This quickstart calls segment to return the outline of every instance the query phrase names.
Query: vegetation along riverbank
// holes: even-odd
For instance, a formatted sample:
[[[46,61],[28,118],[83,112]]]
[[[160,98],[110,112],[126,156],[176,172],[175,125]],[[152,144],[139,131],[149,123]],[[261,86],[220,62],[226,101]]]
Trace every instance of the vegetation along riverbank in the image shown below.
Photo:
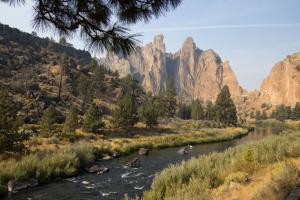
[[[149,200],[170,199],[231,199],[240,195],[244,199],[281,199],[298,184],[300,180],[299,166],[300,150],[300,130],[293,131],[289,130],[279,135],[269,137],[263,140],[240,146],[229,149],[221,153],[214,153],[196,158],[171,166],[164,170],[155,177],[150,190],[145,192],[143,199]]]

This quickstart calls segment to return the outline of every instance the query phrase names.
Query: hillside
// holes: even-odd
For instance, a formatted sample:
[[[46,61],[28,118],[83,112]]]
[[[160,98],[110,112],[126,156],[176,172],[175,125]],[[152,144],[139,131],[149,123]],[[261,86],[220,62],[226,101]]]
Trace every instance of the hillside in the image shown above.
[[[20,114],[24,116],[24,120],[28,122],[37,122],[42,115],[44,109],[51,105],[55,106],[57,111],[63,116],[64,111],[73,104],[80,109],[86,109],[82,106],[85,96],[81,94],[80,87],[85,81],[88,85],[92,80],[97,79],[96,71],[104,74],[104,79],[102,83],[101,90],[94,92],[95,101],[104,107],[109,107],[116,99],[118,80],[112,73],[104,69],[100,69],[98,65],[94,63],[90,53],[86,51],[76,49],[70,46],[65,46],[47,38],[40,38],[34,35],[23,32],[5,25],[0,24],[0,84],[8,88],[9,92],[14,96],[14,100],[19,104]],[[61,84],[61,98],[58,97],[60,82]],[[81,91],[90,88],[86,86]],[[65,62],[62,68],[61,62]]]

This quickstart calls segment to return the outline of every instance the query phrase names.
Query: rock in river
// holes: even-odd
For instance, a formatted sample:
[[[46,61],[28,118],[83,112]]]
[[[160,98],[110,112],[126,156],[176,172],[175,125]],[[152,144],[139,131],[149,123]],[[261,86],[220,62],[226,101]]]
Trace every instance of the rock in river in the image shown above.
[[[33,178],[28,179],[23,181],[11,180],[8,182],[8,191],[14,193],[20,190],[25,189],[31,187],[37,187],[38,185],[38,180]]]
[[[97,175],[104,174],[102,173],[108,172],[108,168],[106,168],[106,167],[95,164],[92,165],[87,167],[86,166],[85,170],[90,173],[97,173]]]
[[[134,168],[139,168],[140,166],[140,158],[136,157],[138,158],[136,158],[128,163],[127,162],[126,166]]]
[[[189,153],[190,147],[191,146],[187,146],[182,148],[178,151],[179,154],[184,155]]]
[[[119,158],[121,156],[120,152],[113,152],[112,155],[113,158]]]
[[[140,156],[141,155],[148,155],[149,153],[149,149],[144,148],[140,148],[138,152]]]

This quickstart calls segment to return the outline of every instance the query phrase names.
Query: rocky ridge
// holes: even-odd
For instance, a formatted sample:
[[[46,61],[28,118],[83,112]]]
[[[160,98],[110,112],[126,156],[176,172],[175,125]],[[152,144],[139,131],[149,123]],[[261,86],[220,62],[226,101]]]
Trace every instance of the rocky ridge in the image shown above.
[[[172,81],[174,84],[178,94],[180,101],[186,102],[198,98],[205,102],[206,101],[214,101],[216,98],[220,90],[224,85],[228,85],[234,99],[236,99],[242,95],[244,91],[239,85],[234,73],[233,72],[228,61],[223,62],[218,54],[212,50],[202,50],[198,48],[191,37],[187,38],[180,49],[174,53],[167,53],[166,50],[162,35],[157,35],[152,42],[139,49],[127,57],[113,53],[109,53],[101,62],[112,70],[118,70],[121,76],[125,76],[129,74],[133,75],[136,79],[140,80],[145,90],[157,94],[165,89],[168,81]]]

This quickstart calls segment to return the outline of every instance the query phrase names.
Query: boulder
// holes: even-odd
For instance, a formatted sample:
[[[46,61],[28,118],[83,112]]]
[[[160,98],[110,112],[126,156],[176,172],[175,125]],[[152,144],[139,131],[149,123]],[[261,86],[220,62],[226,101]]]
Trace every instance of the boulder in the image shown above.
[[[181,148],[177,153],[181,154],[182,155],[188,154],[191,148],[191,147],[189,144],[188,146]]]
[[[87,172],[92,173],[102,174],[106,172],[108,172],[108,168],[107,168],[103,166],[101,166],[97,164],[93,164],[93,165],[86,167],[85,169]]]
[[[119,152],[113,152],[112,155],[113,158],[119,158],[121,155],[121,153]]]
[[[23,181],[11,180],[8,182],[8,191],[14,193],[19,192],[17,191],[21,190],[32,187],[37,187],[38,185],[38,180],[33,178],[28,179]]]
[[[140,156],[141,155],[148,155],[149,153],[149,149],[144,148],[140,148],[138,152]]]
[[[111,156],[107,154],[103,154],[102,159],[103,160],[110,160],[114,157],[111,157]]]
[[[140,166],[140,158],[136,157],[138,158],[133,159],[133,160],[126,164],[126,166],[134,168],[139,168]]]

